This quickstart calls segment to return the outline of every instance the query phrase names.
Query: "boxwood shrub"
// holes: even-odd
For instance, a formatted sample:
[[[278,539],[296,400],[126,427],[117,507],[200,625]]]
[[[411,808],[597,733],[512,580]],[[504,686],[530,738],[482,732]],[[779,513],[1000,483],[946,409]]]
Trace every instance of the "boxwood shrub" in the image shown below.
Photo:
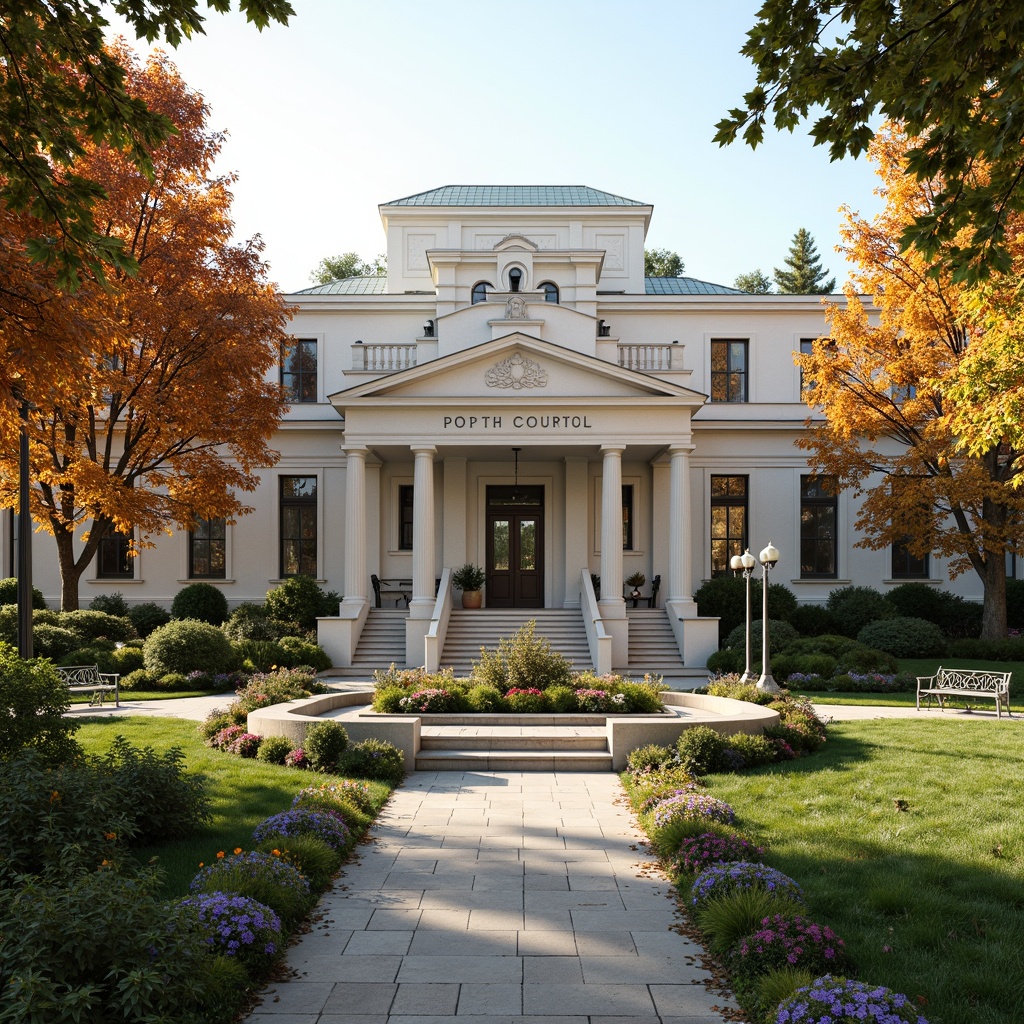
[[[895,617],[896,610],[879,591],[871,587],[851,586],[832,590],[828,595],[827,608],[835,616],[839,632],[850,637],[856,637],[863,627],[875,620]]]
[[[143,648],[146,668],[160,675],[170,672],[188,673],[196,669],[212,673],[226,672],[233,667],[235,656],[231,645],[224,633],[215,626],[208,623],[185,619],[172,621],[154,631],[146,640]]]
[[[945,650],[944,638],[938,625],[922,618],[898,616],[894,618],[869,623],[857,634],[858,643],[890,653],[898,658],[923,658],[940,656]]]
[[[183,587],[175,596],[172,603],[171,614],[175,619],[192,619],[219,626],[228,618],[227,599],[220,589],[208,583],[196,582]]]

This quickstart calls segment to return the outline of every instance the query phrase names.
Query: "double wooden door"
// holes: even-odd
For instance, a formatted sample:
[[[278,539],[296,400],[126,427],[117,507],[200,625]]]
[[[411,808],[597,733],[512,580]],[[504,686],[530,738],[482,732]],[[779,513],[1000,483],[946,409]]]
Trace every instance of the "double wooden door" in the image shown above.
[[[487,490],[486,541],[486,602],[488,607],[505,608],[540,608],[544,607],[543,540],[544,487],[540,486],[525,487],[489,486]]]

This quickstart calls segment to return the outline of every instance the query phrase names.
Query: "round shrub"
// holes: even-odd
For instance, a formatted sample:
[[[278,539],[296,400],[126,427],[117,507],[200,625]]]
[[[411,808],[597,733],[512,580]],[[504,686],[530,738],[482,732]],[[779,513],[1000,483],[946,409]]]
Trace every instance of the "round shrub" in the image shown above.
[[[338,722],[324,721],[315,724],[308,729],[303,746],[312,768],[317,771],[331,772],[336,769],[348,744],[348,733]]]
[[[627,755],[627,770],[636,778],[658,771],[665,765],[676,760],[675,751],[670,747],[653,744],[648,745],[634,749]]]
[[[405,687],[394,685],[396,686],[385,686],[379,689],[375,690],[372,702],[373,711],[384,714],[395,714],[404,712],[400,702],[410,694]],[[500,691],[496,691],[500,696]]]
[[[168,623],[171,619],[171,615],[167,610],[152,602],[145,602],[128,609],[127,616],[134,626],[139,636],[145,639],[157,628]]]
[[[806,637],[814,637],[838,632],[838,626],[835,616],[825,607],[818,605],[799,605],[789,617],[790,624],[801,634]]]
[[[769,653],[774,654],[780,653],[790,644],[801,636],[794,627],[785,621],[769,618]],[[743,667],[742,657],[745,657],[745,625],[739,625],[726,638],[725,647],[741,652],[740,671]],[[751,652],[753,660],[760,661],[762,649],[762,619],[755,619],[751,624]]]
[[[895,674],[898,670],[898,666],[895,656],[882,651],[858,644],[845,650],[838,658],[836,669],[836,674],[859,674],[868,673]]]
[[[514,713],[536,713],[548,710],[547,702],[543,691],[534,687],[526,688],[510,688],[504,696],[509,710]]]
[[[122,676],[119,682],[120,691],[151,691],[157,689],[157,675],[141,667]]]
[[[310,903],[310,884],[295,867],[269,854],[257,851],[241,852],[230,854],[218,853],[216,861],[201,868],[190,884],[190,892],[195,895],[218,892],[231,892],[250,897],[270,907],[289,925],[301,919]]]
[[[858,646],[855,639],[838,634],[832,633],[805,637],[793,641],[786,646],[785,655],[798,656],[813,654],[825,654],[837,659],[847,650]]]
[[[400,710],[405,713],[450,713],[457,710],[457,698],[453,692],[445,688],[431,687],[414,691],[403,696],[398,702]]]
[[[771,741],[762,735],[755,735],[744,733],[738,733],[727,737],[727,750],[736,751],[743,759],[743,768],[751,768],[772,763],[777,759],[777,749]]]
[[[11,577],[0,580],[0,605],[17,605],[18,581],[16,577]],[[42,594],[37,588],[32,587],[32,609],[47,609],[46,602]]]
[[[678,759],[685,769],[695,775],[700,775],[715,771],[722,764],[722,754],[726,744],[724,736],[709,726],[700,725],[687,729],[681,733],[677,742]]]
[[[101,673],[113,673],[118,671],[113,656],[113,644],[104,645],[103,641],[96,641],[93,645],[78,648],[63,655],[55,660],[59,666],[96,665]]]
[[[342,855],[336,851],[327,843],[311,834],[294,836],[273,836],[259,844],[258,849],[262,852],[269,853],[294,866],[309,880],[313,891],[322,891],[328,887],[334,874],[341,865]]]
[[[917,1012],[911,1000],[905,994],[895,993],[886,988],[830,975],[825,975],[814,980],[810,985],[798,988],[794,994],[779,1004],[774,1020],[779,1024],[857,1024],[863,1021],[883,1021],[887,1024],[928,1024],[927,1020]]]
[[[32,632],[34,652],[37,657],[45,657],[53,659],[58,659],[74,650],[80,648],[82,641],[80,634],[70,629],[44,623],[33,624]]]
[[[802,904],[804,900],[802,890],[792,878],[762,863],[742,862],[715,864],[702,871],[695,880],[690,891],[690,904],[696,907],[702,906],[712,899],[728,895],[745,889],[760,888],[781,898]]]
[[[981,602],[967,600],[957,595],[941,591],[942,613],[942,620],[938,623],[947,637],[971,637],[976,638],[980,636],[983,616],[983,606]]]
[[[146,640],[143,648],[146,668],[161,675],[170,672],[187,673],[196,669],[212,673],[227,672],[233,665],[234,655],[230,642],[218,628],[208,623],[185,619],[172,621],[154,631]]]
[[[571,663],[560,653],[552,649],[548,638],[535,635],[535,620],[530,620],[511,637],[502,638],[493,652],[482,647],[480,660],[473,663],[471,676],[474,683],[496,686],[504,692],[511,688],[525,688],[536,687],[545,690],[553,686],[568,686],[572,684]]]
[[[487,713],[494,713],[507,710],[505,699],[500,690],[495,687],[482,684],[470,687],[466,696],[467,702],[474,712]],[[574,705],[574,693],[572,699]]]
[[[313,835],[325,842],[337,852],[343,852],[351,841],[351,832],[340,816],[334,813],[307,809],[299,807],[285,811],[264,819],[255,829],[252,837],[254,843],[261,843],[269,838],[277,836],[288,837],[306,835]]]
[[[722,674],[741,673],[745,667],[745,646],[739,648],[725,647],[711,654],[707,659],[706,666],[709,671],[716,674]],[[752,649],[752,658],[754,653]]]
[[[395,786],[401,782],[405,772],[403,751],[389,742],[372,738],[357,743],[349,747],[343,758],[342,768],[345,774],[359,778],[380,781]]]
[[[941,623],[943,618],[943,602],[940,591],[934,586],[920,582],[906,582],[887,591],[884,598],[892,607],[896,616],[924,619],[937,625]]]
[[[896,617],[870,623],[857,634],[858,642],[868,647],[884,651],[898,658],[923,658],[940,656],[945,650],[944,637],[939,626],[922,618],[904,617]]]
[[[275,620],[271,619],[270,614],[265,606],[252,603],[243,603],[234,610],[222,627],[228,638],[234,642],[245,640],[260,640],[275,641],[281,639],[280,629]]]
[[[845,944],[832,929],[822,926],[800,915],[789,918],[779,913],[762,920],[760,929],[743,939],[734,950],[730,960],[735,969],[749,975],[760,975],[775,970],[787,968],[805,969],[815,976],[834,970],[842,970],[848,965]]]
[[[287,754],[294,748],[290,740],[283,736],[268,736],[263,738],[256,755],[258,760],[273,764],[284,765]]]
[[[137,638],[136,631],[130,620],[100,611],[86,610],[60,612],[60,625],[78,633],[87,644],[103,639],[113,642],[126,642]]]
[[[273,958],[282,947],[282,935],[281,920],[271,908],[253,899],[231,892],[216,892],[190,897],[180,901],[180,905],[190,910],[195,916],[199,930],[212,950],[237,959],[255,974]]]
[[[574,712],[577,706],[575,690],[571,687],[563,685],[556,685],[548,688],[545,692],[552,712],[562,714]]]
[[[339,781],[310,786],[300,791],[293,800],[292,807],[302,807],[307,806],[328,808],[333,800],[342,803],[350,803],[367,815],[373,811],[373,799],[369,786],[365,783],[350,779],[339,780]]]
[[[262,737],[244,730],[243,732],[235,736],[228,742],[222,744],[221,749],[228,753],[237,755],[243,758],[255,758],[262,741]]]
[[[186,674],[173,672],[164,674],[157,679],[155,684],[154,689],[165,692],[182,692],[187,691],[190,687],[189,678]]]
[[[894,608],[880,592],[871,587],[851,586],[833,590],[829,594],[827,601],[827,609],[835,615],[839,633],[855,638],[862,628],[872,621],[894,617],[896,613]]]
[[[205,622],[219,627],[228,617],[227,599],[221,590],[212,584],[201,582],[185,585],[174,597],[171,609],[171,616],[176,619],[190,619]]]
[[[625,699],[623,710],[629,713],[645,713],[652,714],[661,713],[663,709],[663,702],[659,688],[661,684],[660,677],[657,681],[649,680],[642,682],[635,682],[623,681],[618,687],[621,694]]]
[[[676,819],[690,820],[701,818],[726,824],[732,824],[735,820],[735,814],[731,806],[719,799],[702,792],[688,791],[665,799],[656,804],[653,810],[653,823],[656,828],[663,828]]]
[[[288,664],[310,666],[318,672],[326,671],[332,667],[331,659],[318,644],[292,636],[285,636],[278,642],[288,657]]]
[[[89,610],[99,611],[119,617],[128,617],[128,605],[120,591],[112,594],[99,594],[89,602]]]
[[[614,693],[605,689],[587,688],[576,689],[576,703],[579,711],[585,713],[597,713],[620,712],[624,711],[626,702],[624,694]]]
[[[316,630],[316,620],[318,616],[334,616],[338,615],[339,596],[330,592],[325,593],[311,576],[298,575],[287,578],[283,583],[267,592],[266,599],[266,607],[272,618],[298,623],[305,631]]]
[[[123,675],[144,668],[144,654],[141,646],[123,646],[111,652],[111,656],[116,666],[116,670]]]
[[[698,835],[685,838],[680,845],[678,853],[673,863],[674,871],[695,874],[699,874],[710,865],[721,862],[733,862],[750,861],[750,857],[760,857],[765,853],[764,848],[753,844],[746,838],[734,832],[704,832]]]
[[[285,758],[285,765],[289,767],[299,768],[304,770],[309,768],[309,764],[304,750],[300,747],[294,749],[287,754]]]
[[[247,671],[264,673],[285,665],[290,659],[286,651],[277,641],[263,640],[244,640],[234,643],[235,656]]]

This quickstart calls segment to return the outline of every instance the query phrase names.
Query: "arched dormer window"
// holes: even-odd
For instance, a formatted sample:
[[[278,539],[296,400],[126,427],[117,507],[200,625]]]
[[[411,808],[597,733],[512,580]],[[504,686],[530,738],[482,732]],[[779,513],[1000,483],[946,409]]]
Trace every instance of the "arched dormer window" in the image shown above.
[[[512,293],[522,291],[523,271],[517,267],[513,267],[508,271],[509,289]]]
[[[544,282],[539,286],[541,291],[543,291],[546,302],[559,303],[559,289],[553,282]]]
[[[471,303],[475,304],[486,301],[488,292],[491,286],[488,282],[482,281],[475,284],[472,289],[471,296]]]

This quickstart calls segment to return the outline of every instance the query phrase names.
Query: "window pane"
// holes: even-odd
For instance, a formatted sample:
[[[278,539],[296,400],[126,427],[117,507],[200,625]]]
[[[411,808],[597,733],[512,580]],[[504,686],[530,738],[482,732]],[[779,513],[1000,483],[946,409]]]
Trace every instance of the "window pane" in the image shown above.
[[[837,496],[829,492],[834,482],[830,477],[801,476],[801,576],[808,577],[837,575],[836,553],[837,549]]]
[[[741,554],[747,545],[747,476],[712,476],[710,482],[711,501],[710,510],[711,576],[723,575],[730,570],[729,562],[733,554]]]
[[[508,571],[510,565],[509,550],[509,520],[493,520],[492,525],[492,557],[494,570]]]
[[[519,570],[536,570],[536,522],[532,520],[521,520],[520,525]]]

